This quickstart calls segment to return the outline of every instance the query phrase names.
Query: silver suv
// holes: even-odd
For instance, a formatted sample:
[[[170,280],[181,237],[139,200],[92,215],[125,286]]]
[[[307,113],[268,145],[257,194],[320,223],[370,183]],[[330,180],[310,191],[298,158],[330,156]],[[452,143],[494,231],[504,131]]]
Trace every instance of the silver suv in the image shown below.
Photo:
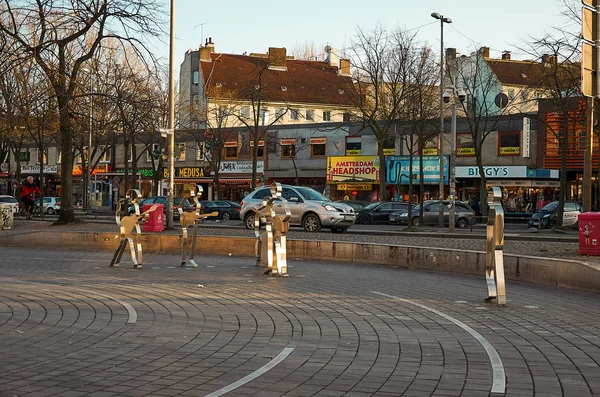
[[[342,233],[355,223],[355,214],[353,208],[343,203],[335,203],[317,192],[313,188],[286,185],[282,185],[282,197],[286,199],[291,211],[290,225],[302,226],[306,232],[317,232],[326,227],[335,233]],[[270,186],[265,186],[256,189],[243,199],[240,215],[247,229],[254,229],[254,221],[255,213],[250,209],[261,204],[264,197],[270,197]],[[275,204],[275,210],[284,214],[283,206]]]

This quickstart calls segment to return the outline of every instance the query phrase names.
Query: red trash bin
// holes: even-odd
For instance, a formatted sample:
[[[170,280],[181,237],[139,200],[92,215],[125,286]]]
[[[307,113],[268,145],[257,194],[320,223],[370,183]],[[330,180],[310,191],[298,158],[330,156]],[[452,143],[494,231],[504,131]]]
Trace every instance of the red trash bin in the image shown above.
[[[150,212],[148,218],[144,222],[142,228],[143,232],[160,232],[164,230],[164,213],[163,204],[143,204],[142,212],[149,210],[152,206],[156,205],[158,207],[152,212]]]
[[[587,212],[578,215],[579,243],[579,255],[585,255],[596,256],[600,255],[600,212]]]

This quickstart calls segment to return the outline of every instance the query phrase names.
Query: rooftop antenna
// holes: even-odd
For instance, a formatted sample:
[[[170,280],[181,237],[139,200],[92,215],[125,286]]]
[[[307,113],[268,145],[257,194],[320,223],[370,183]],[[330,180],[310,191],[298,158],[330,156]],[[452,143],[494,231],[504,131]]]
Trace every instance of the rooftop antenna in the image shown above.
[[[204,41],[203,36],[203,26],[206,24],[210,23],[210,21],[207,21],[196,25],[194,25],[194,29],[199,26],[201,27],[201,42],[200,40],[201,46]]]

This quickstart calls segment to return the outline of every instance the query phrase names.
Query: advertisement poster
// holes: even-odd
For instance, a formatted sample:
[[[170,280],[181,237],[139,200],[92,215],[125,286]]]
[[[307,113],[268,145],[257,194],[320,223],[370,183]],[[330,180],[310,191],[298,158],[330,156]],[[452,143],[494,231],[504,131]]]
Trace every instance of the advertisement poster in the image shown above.
[[[378,156],[344,156],[342,157],[328,157],[327,162],[327,183],[331,184],[346,183],[363,183],[379,184],[379,160]]]
[[[409,185],[409,180],[410,156],[388,156],[386,159],[386,183],[393,185]],[[439,184],[440,178],[440,165],[439,156],[423,156],[424,184]],[[420,163],[419,156],[413,156],[412,161],[413,184],[420,184]],[[448,155],[442,157],[443,161],[444,184],[448,184],[448,176],[449,168]]]

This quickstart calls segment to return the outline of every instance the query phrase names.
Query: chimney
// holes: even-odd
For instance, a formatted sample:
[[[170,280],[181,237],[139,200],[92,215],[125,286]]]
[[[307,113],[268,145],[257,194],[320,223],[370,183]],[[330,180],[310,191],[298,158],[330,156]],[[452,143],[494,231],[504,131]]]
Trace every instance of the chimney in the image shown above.
[[[206,42],[204,47],[200,47],[199,52],[199,57],[201,62],[210,62],[212,61],[211,54],[215,52],[215,49],[214,44],[212,41],[212,37],[209,37]]]
[[[490,47],[481,47],[479,50],[480,54],[485,58],[489,58]]]
[[[446,51],[446,62],[449,63],[450,63],[456,59],[456,57],[457,53],[456,48],[447,48]]]
[[[349,77],[351,72],[351,64],[349,59],[340,59],[340,67],[337,73],[341,76]]]
[[[324,49],[327,55],[326,62],[331,66],[339,67],[339,58],[338,51],[330,46],[328,44]]]
[[[268,56],[269,63],[268,65],[268,69],[271,70],[287,71],[286,60],[286,48],[281,48],[269,47]]]
[[[551,62],[552,57],[548,54],[543,54],[541,58],[541,62],[543,66],[549,66]]]
[[[502,60],[511,60],[511,52],[509,51],[504,51],[502,54]]]

